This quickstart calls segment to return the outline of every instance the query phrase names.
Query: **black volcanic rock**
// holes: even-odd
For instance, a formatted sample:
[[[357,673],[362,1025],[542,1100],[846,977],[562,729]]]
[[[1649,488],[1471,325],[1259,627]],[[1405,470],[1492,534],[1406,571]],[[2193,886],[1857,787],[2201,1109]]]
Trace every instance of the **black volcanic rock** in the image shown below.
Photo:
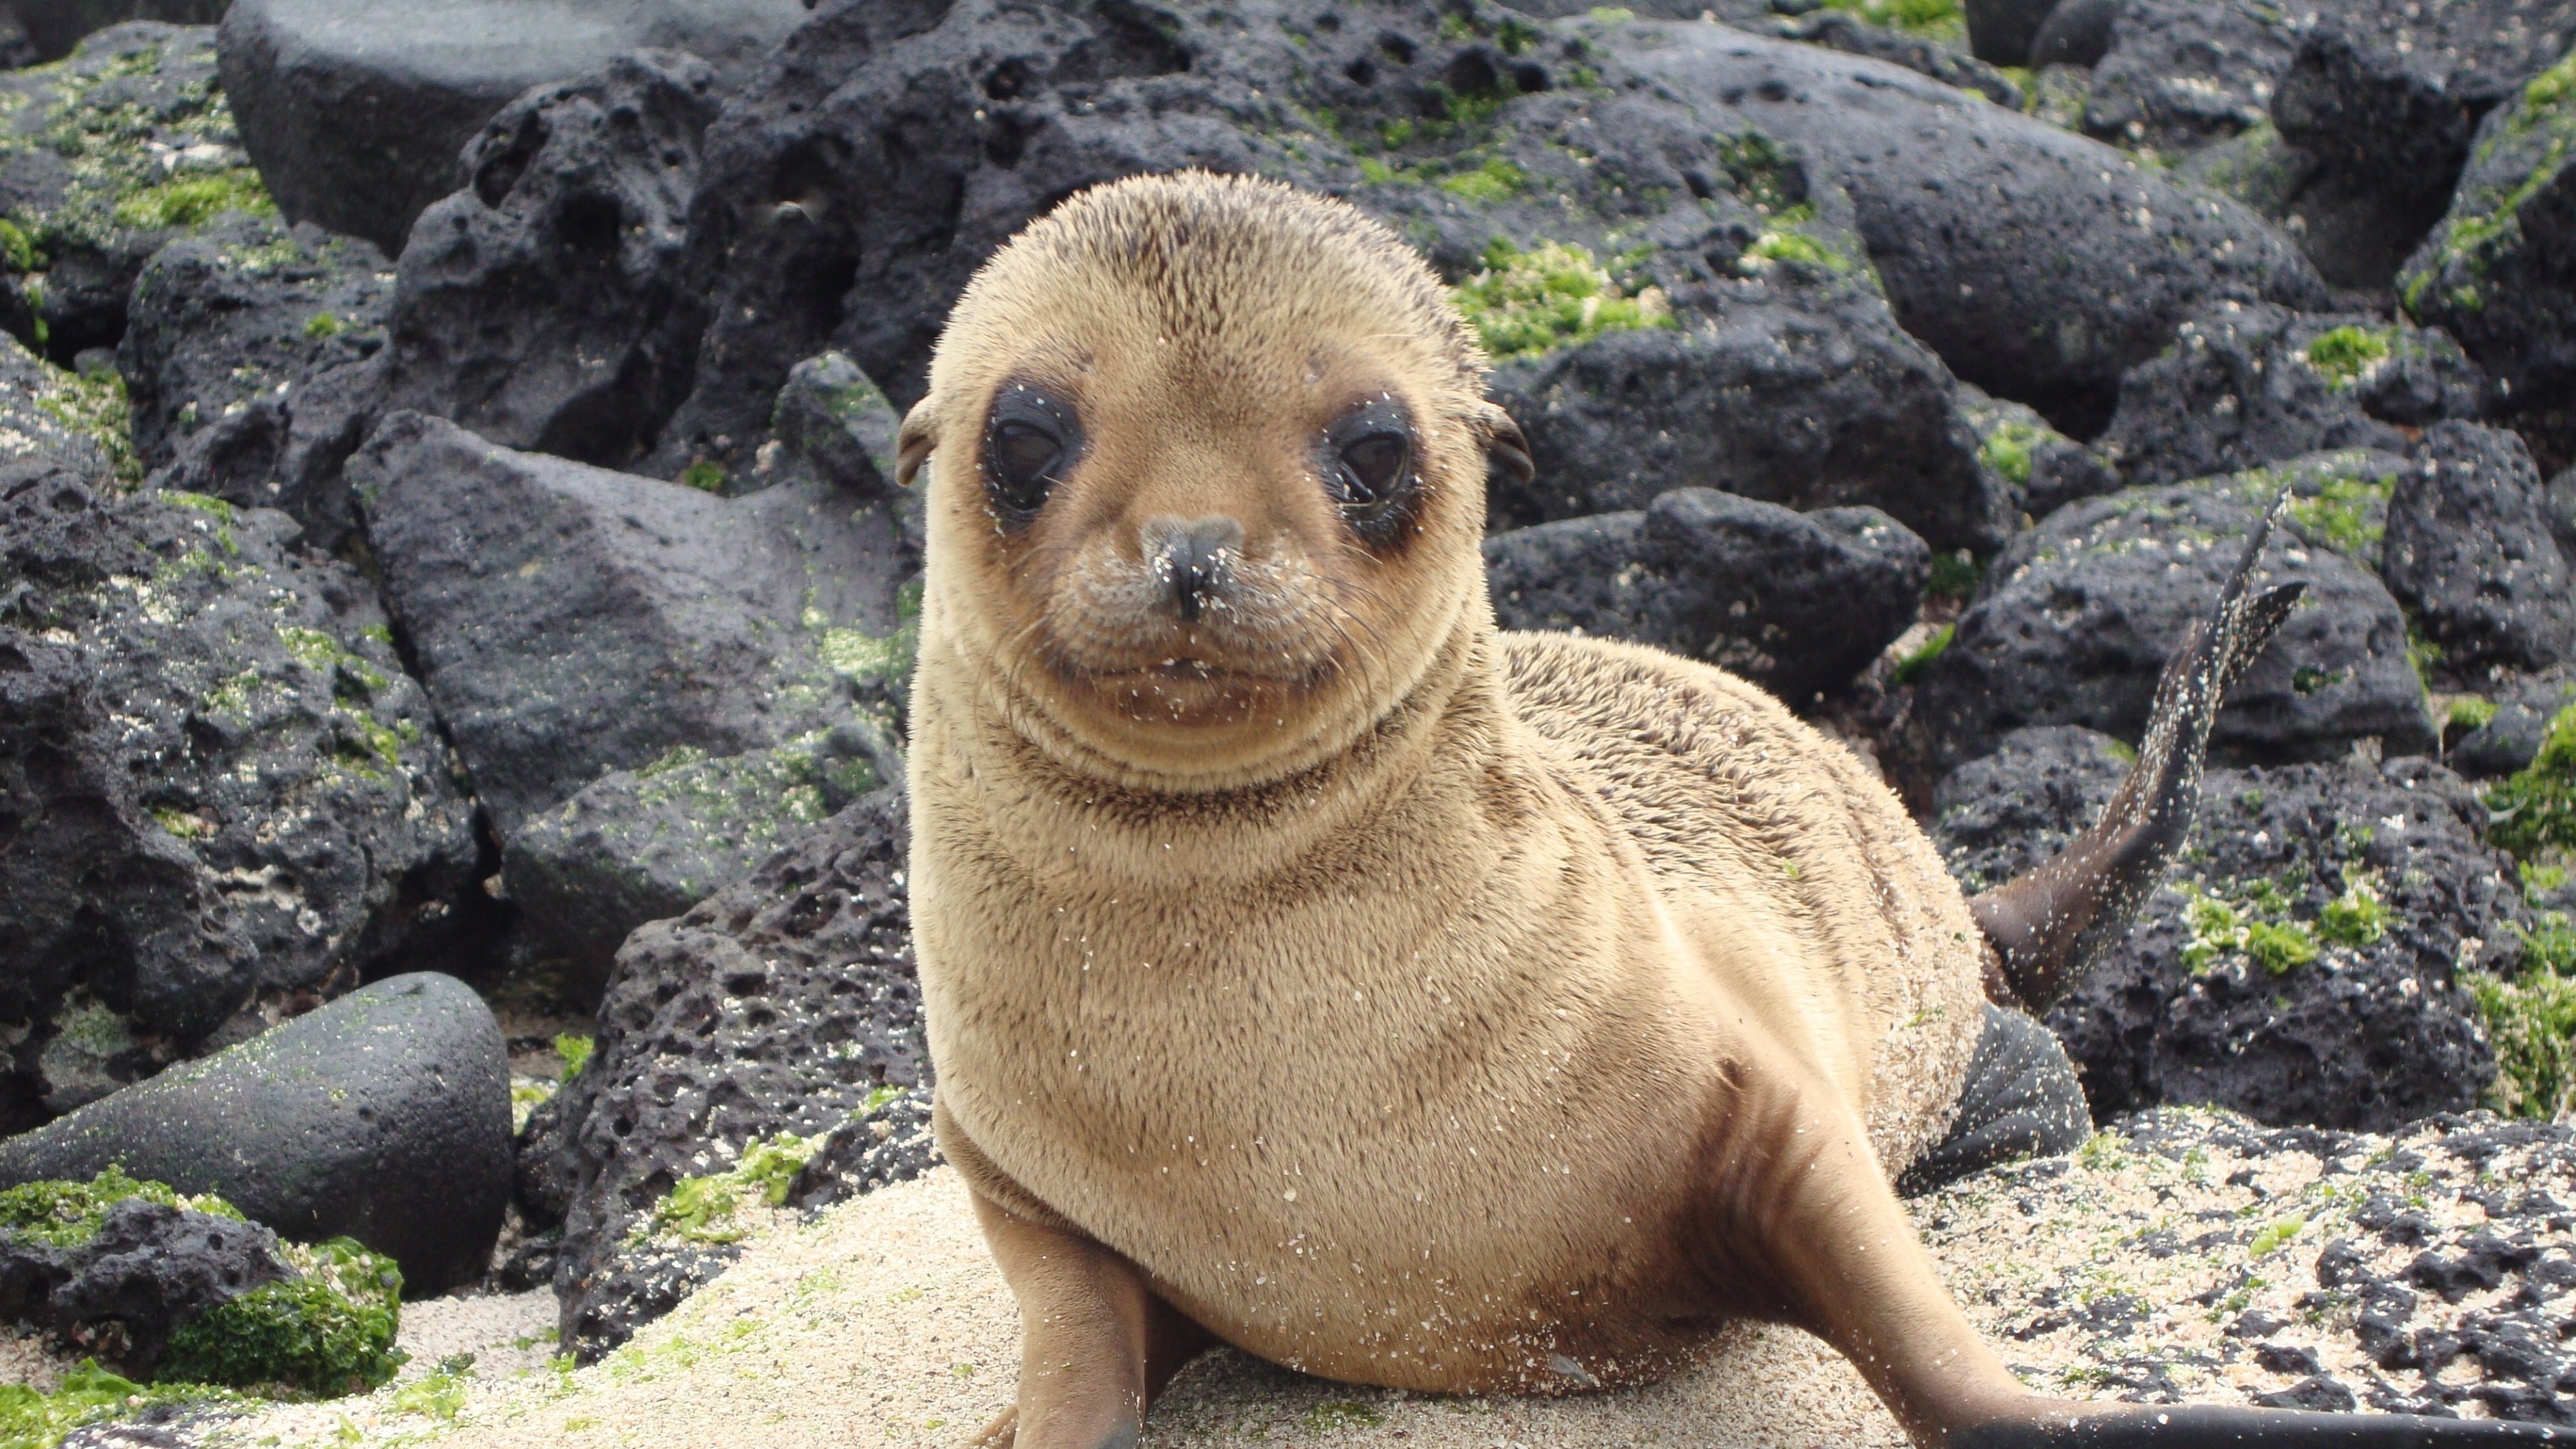
[[[643,928],[620,951],[590,1063],[530,1120],[520,1151],[522,1185],[552,1182],[565,1220],[557,1277],[564,1348],[589,1360],[615,1346],[732,1260],[730,1244],[654,1238],[651,1212],[680,1179],[723,1171],[755,1144],[783,1132],[823,1138],[927,1079],[929,1067],[902,880],[907,837],[901,792],[887,789],[856,803],[683,917]],[[807,1188],[862,1169],[844,1148]],[[888,1163],[877,1177],[909,1175]]]
[[[493,443],[620,467],[640,455],[689,384],[696,334],[704,319],[687,263],[686,214],[697,185],[699,141],[720,104],[715,70],[695,57],[667,50],[614,57],[596,72],[529,91],[502,109],[464,150],[462,188],[423,210],[406,243],[390,323],[387,405],[450,418]]]
[[[1916,708],[1938,762],[1955,763],[1987,754],[2005,734],[2027,725],[2077,724],[2134,739],[2143,728],[2156,678],[2188,628],[2208,616],[2265,499],[2250,503],[2229,489],[2184,484],[2130,490],[2071,504],[2021,536],[1997,558],[1946,648],[1927,668]],[[2359,739],[2378,738],[2390,753],[2422,749],[2432,742],[2422,686],[2409,662],[2404,617],[2375,574],[2333,551],[2275,543],[2268,572],[2275,581],[2305,580],[2309,591],[2270,647],[2233,689],[2211,735],[2214,751],[2265,760],[2330,758],[2344,753]]]
[[[1663,494],[1644,510],[1565,521],[1488,537],[1484,552],[1497,619],[1504,628],[1566,630],[1651,644],[1730,669],[1795,704],[1855,677],[1914,621],[1931,561],[1923,541],[1875,508],[1827,509],[1806,514],[1705,489],[1681,489]]]
[[[495,115],[532,89],[595,71],[616,55],[654,48],[691,52],[714,67],[719,85],[728,92],[755,71],[765,53],[808,17],[799,0],[434,0],[398,7],[350,6],[336,0],[241,0],[223,14],[223,84],[241,119],[242,139],[287,216],[364,238],[389,252],[399,251],[421,211],[459,187],[458,154]]]
[[[2078,1065],[2097,1119],[2160,1104],[2222,1105],[2266,1121],[2377,1129],[2474,1104],[2495,1067],[2474,1006],[2453,979],[2455,966],[2515,954],[2506,942],[2521,911],[2510,859],[2480,842],[2484,808],[2456,775],[2419,758],[2374,767],[2354,761],[2210,771],[2202,788],[2202,815],[2167,884],[2150,899],[2134,931],[2046,1017]],[[1935,798],[1933,834],[1966,887],[1984,889],[2038,863],[2096,817],[2128,766],[2123,746],[2087,730],[2024,729],[1944,781]]]
[[[611,770],[644,768],[685,749],[705,758],[768,748],[854,717],[854,687],[910,663],[884,645],[898,634],[896,591],[911,569],[911,555],[889,510],[824,485],[787,484],[742,498],[720,499],[691,488],[495,446],[452,424],[407,413],[387,418],[351,466],[372,550],[432,701],[505,842],[523,823]]]
[[[0,1121],[15,1125],[78,1106],[166,1063],[264,1026],[263,1014],[347,990],[364,974],[443,960],[470,918],[479,849],[427,700],[405,672],[371,588],[345,565],[291,548],[296,526],[284,515],[176,493],[111,499],[65,479],[17,490],[0,506],[0,882],[0,956],[20,964],[0,978],[0,1018],[15,1039],[0,1087]]]
[[[429,1296],[482,1275],[499,1231],[511,1188],[509,1069],[500,1031],[479,996],[454,977],[418,972],[381,980],[202,1061],[177,1066],[46,1126],[0,1143],[0,1187],[54,1178],[89,1179],[110,1165],[185,1193],[213,1193],[284,1236],[312,1243],[345,1235],[398,1260],[409,1292]]]
[[[1734,109],[1753,127],[1804,149],[1812,166],[1851,194],[1859,231],[1899,320],[1963,378],[1996,395],[2033,405],[2070,433],[2087,437],[2109,416],[2121,372],[2161,352],[2187,314],[2222,299],[2322,306],[2325,290],[2303,257],[2271,227],[2232,202],[2174,185],[2109,148],[1901,70],[1714,26],[1661,26],[1662,44],[1630,51],[1638,66],[1686,95]]]
[[[2491,668],[2537,670],[2565,661],[2576,645],[2576,600],[2570,599],[2568,566],[2550,535],[2540,478],[2521,440],[2511,432],[2462,423],[2443,423],[2427,431],[2390,499],[2381,573],[2398,599],[2411,610],[2427,638],[2442,650],[2442,669],[2456,677],[2474,679]]]

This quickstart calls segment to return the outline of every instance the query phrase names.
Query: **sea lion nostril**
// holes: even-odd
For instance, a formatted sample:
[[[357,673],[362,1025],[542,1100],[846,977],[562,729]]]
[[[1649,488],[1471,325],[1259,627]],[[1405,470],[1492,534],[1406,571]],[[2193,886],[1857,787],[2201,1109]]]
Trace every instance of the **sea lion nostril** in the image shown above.
[[[1159,517],[1149,522],[1144,528],[1145,551],[1183,623],[1196,623],[1210,599],[1220,596],[1230,584],[1233,566],[1244,535],[1239,521],[1226,515],[1212,515],[1193,520]]]

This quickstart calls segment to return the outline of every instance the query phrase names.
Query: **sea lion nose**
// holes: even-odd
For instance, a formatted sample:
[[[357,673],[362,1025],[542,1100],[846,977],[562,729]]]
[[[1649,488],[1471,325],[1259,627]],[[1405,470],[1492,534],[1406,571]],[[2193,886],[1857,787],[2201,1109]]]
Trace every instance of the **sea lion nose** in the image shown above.
[[[1183,623],[1198,621],[1208,600],[1222,594],[1229,584],[1234,560],[1238,556],[1244,536],[1240,521],[1228,515],[1210,515],[1190,521],[1166,516],[1150,520],[1143,529],[1145,553]]]

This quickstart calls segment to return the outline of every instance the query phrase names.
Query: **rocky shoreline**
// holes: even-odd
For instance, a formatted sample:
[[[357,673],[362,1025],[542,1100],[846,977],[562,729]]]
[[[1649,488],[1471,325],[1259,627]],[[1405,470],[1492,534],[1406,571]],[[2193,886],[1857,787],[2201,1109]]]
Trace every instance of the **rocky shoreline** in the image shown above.
[[[2307,596],[2218,720],[2203,823],[2130,940],[2052,1016],[2104,1133],[2082,1159],[2007,1168],[1916,1204],[1983,1322],[2067,1390],[2576,1421],[2557,1350],[2576,1078],[2576,196],[2576,0],[1649,0],[1624,8],[1540,1],[638,0],[630,5],[20,0],[0,54],[0,1142],[0,1187],[59,1204],[137,1186],[45,1240],[0,1213],[0,1315],[25,1326],[23,1389],[0,1413],[45,1443],[140,1414],[165,1431],[513,1435],[616,1416],[643,1346],[716,1404],[707,1315],[839,1312],[779,1265],[887,1232],[954,1253],[953,1190],[935,1169],[905,891],[901,769],[923,537],[892,452],[941,318],[990,248],[1073,189],[1183,165],[1256,172],[1346,197],[1423,251],[1484,343],[1538,472],[1491,495],[1486,558],[1500,622],[1648,641],[1752,677],[1872,762],[1973,890],[2044,858],[2108,798],[2161,667],[2273,495],[2292,495],[2267,574]],[[264,1357],[152,1384],[169,1335],[321,1273],[292,1260],[341,1235],[398,1266],[411,1300],[360,1335],[389,1361],[405,1322],[509,1325],[337,1400]],[[1450,1409],[1356,1398],[1220,1362],[1154,1431],[1443,1439]],[[1483,1433],[1577,1442],[1684,1410],[1699,1382],[1622,1408],[1494,1408]],[[2016,1234],[2072,1232],[2089,1211],[2121,1279],[2000,1273]],[[1761,1373],[1814,1389],[1814,1423],[1866,1439],[1889,1429],[1801,1348],[1771,1343]],[[806,1399],[849,1407],[814,1327],[753,1401],[823,1433]],[[883,1369],[906,1424],[1000,1402],[1002,1363],[945,1384]],[[219,1120],[267,1178],[199,1162]],[[883,1352],[926,1353],[922,1324],[897,1313]],[[296,1054],[321,1097],[277,1106]]]

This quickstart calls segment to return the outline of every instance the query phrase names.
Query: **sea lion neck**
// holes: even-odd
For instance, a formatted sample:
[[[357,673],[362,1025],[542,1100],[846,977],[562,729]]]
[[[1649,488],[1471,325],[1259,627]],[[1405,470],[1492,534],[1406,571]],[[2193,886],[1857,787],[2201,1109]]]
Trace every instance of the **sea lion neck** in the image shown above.
[[[924,670],[916,718],[940,732],[915,741],[916,767],[942,768],[979,805],[995,840],[1043,881],[1060,874],[1085,890],[1113,877],[1125,888],[1152,885],[1193,888],[1269,875],[1359,828],[1436,773],[1479,769],[1499,745],[1505,686],[1491,624],[1470,616],[1451,630],[1407,687],[1373,717],[1316,737],[1262,767],[1217,780],[1158,776],[1089,751],[998,673],[949,667]]]

